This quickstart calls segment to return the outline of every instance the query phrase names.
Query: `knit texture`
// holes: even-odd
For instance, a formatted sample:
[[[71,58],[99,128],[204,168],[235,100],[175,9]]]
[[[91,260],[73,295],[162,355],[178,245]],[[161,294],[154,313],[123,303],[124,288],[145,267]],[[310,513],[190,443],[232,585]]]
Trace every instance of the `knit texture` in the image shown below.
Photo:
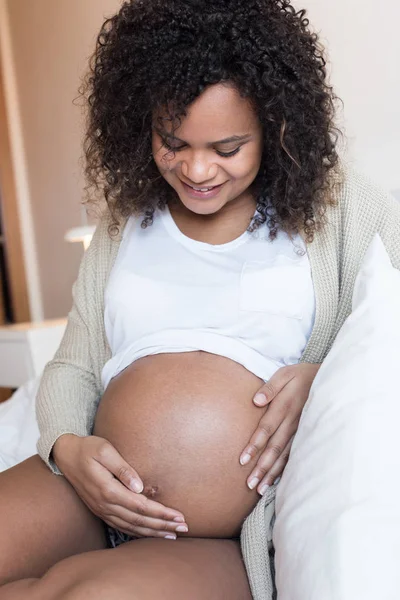
[[[276,593],[273,574],[274,574],[273,557],[271,556],[272,542],[272,528],[274,517],[274,513],[276,486],[271,486],[258,503],[253,511],[246,519],[243,525],[241,535],[241,547],[243,558],[245,563],[253,598],[273,599]]]
[[[91,244],[84,256],[73,292],[73,303],[63,340],[54,358],[45,368],[37,398],[37,417],[40,433],[37,452],[55,473],[61,474],[50,457],[54,442],[65,433],[87,436],[91,434],[98,404],[102,394],[101,373],[103,366],[111,356],[104,329],[104,293],[110,271],[116,258],[123,228],[117,238],[111,238],[108,233],[109,218],[105,217],[97,228]],[[326,224],[308,247],[308,251],[316,299],[316,316],[313,330],[302,357],[301,362],[321,363],[325,358],[346,318],[350,314],[354,282],[364,255],[375,233],[379,233],[395,267],[400,270],[400,204],[383,192],[364,176],[350,169],[344,169],[336,192],[337,204],[327,210]],[[274,512],[275,487],[260,501],[244,523],[241,535],[242,550],[254,600],[273,600],[275,592],[269,554]]]

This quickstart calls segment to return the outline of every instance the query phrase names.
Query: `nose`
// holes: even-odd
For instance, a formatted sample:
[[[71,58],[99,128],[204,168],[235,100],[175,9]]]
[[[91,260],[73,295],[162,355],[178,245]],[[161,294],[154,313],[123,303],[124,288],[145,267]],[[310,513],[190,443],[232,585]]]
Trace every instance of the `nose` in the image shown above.
[[[217,176],[218,166],[203,154],[193,153],[185,157],[182,161],[181,170],[184,177],[195,184],[199,184],[211,181]]]

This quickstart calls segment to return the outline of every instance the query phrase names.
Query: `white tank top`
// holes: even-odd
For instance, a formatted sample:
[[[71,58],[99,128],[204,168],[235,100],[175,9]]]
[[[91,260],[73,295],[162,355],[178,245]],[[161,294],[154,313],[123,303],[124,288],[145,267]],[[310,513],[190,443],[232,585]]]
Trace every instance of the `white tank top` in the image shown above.
[[[279,232],[277,239],[270,243],[266,224],[251,234],[247,231],[231,242],[219,245],[213,245],[189,239],[179,230],[168,209],[155,212],[153,225],[144,230],[140,226],[140,219],[131,217],[126,226],[120,248],[105,291],[105,330],[113,356],[105,365],[102,372],[102,382],[105,389],[112,378],[138,359],[149,355],[195,351],[199,350],[226,357],[239,363],[266,382],[280,367],[297,363],[310,336],[314,321],[315,299],[309,262],[304,243],[299,235],[292,242],[285,233]]]

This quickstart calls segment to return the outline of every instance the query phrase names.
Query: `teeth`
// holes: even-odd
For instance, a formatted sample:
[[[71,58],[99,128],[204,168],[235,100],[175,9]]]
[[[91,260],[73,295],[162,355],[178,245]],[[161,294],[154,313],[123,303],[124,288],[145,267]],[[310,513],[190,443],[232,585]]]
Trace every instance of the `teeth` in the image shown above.
[[[206,192],[214,188],[210,187],[212,188],[197,188],[193,187],[193,188],[195,191]]]

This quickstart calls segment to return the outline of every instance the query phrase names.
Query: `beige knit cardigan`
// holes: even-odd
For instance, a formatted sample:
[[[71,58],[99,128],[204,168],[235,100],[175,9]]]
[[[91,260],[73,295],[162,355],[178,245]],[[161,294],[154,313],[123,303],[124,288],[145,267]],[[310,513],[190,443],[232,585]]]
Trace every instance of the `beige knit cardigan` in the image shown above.
[[[50,456],[53,445],[62,434],[71,433],[81,436],[91,435],[97,407],[102,394],[101,373],[103,366],[110,357],[110,350],[105,336],[103,312],[104,308],[104,293],[110,271],[117,254],[121,237],[111,239],[108,233],[108,219],[104,218],[97,228],[93,240],[82,261],[73,292],[73,303],[64,337],[54,359],[46,366],[37,398],[37,416],[40,432],[37,452],[54,472],[59,473]],[[395,267],[400,269],[400,204],[375,186],[360,174],[345,168],[336,191],[337,205],[328,209],[326,224],[308,248],[316,299],[316,316],[314,328],[301,360],[305,362],[320,363],[324,359],[345,319],[350,313],[354,281],[364,254],[375,233],[379,232]],[[273,579],[273,563],[270,558],[275,491],[273,486],[244,522],[241,537],[242,551],[254,600],[271,600],[275,595]]]

